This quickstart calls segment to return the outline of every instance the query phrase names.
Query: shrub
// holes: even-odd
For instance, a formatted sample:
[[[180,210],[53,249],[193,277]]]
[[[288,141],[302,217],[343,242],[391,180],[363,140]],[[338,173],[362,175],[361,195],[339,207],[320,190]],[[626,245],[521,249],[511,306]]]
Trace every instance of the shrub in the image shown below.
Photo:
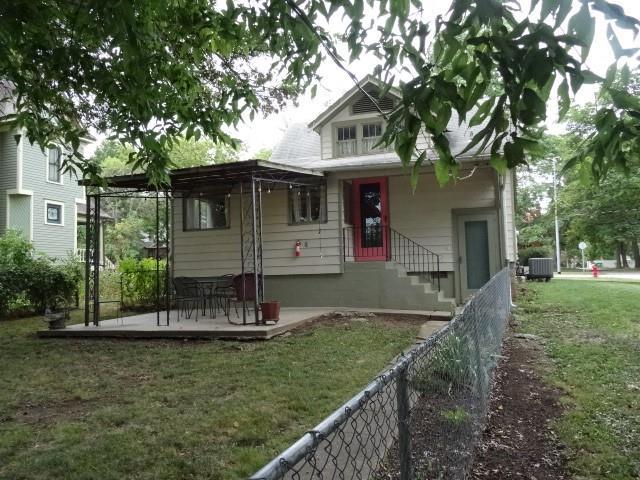
[[[526,248],[520,249],[518,253],[520,266],[528,266],[529,258],[547,258],[551,256],[551,251],[546,247],[530,247]]]
[[[9,231],[4,235],[0,237],[0,315],[5,315],[13,311],[30,309],[42,314],[47,306],[54,308],[59,307],[61,303],[71,303],[79,284],[81,277],[80,265],[72,261],[60,262],[45,256],[36,255],[32,244],[15,231]]]
[[[122,303],[127,306],[134,307],[149,306],[155,304],[156,300],[156,260],[152,258],[146,258],[139,260],[129,258],[121,261],[118,266],[121,278],[122,286]],[[165,272],[166,260],[161,260],[159,264],[159,276],[160,296],[164,298],[165,290]]]

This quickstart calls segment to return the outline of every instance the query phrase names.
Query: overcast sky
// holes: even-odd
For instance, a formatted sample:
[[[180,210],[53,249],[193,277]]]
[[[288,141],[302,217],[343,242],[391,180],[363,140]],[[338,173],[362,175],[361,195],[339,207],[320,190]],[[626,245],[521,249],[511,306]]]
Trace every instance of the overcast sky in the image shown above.
[[[309,95],[301,99],[298,107],[290,106],[278,114],[272,115],[267,118],[257,118],[252,122],[242,125],[235,134],[243,141],[247,148],[246,159],[261,148],[272,148],[282,136],[288,125],[301,122],[308,123],[350,88],[354,85],[345,72],[341,71],[336,65],[327,60],[321,68],[322,82],[318,88],[316,97],[312,100]],[[614,60],[614,56],[606,38],[606,24],[601,15],[596,14],[597,28],[594,43],[586,63],[591,70],[600,75],[604,75],[608,67]],[[367,58],[355,62],[348,67],[359,79],[373,71],[376,64],[375,59]],[[428,17],[433,18],[440,14],[445,14],[452,0],[430,0]],[[614,2],[623,7],[628,15],[640,18],[640,0],[614,0]],[[557,103],[553,97],[551,100],[548,123],[551,131],[560,131],[561,127],[557,126]],[[620,31],[619,36],[624,48],[640,44],[640,38],[635,39],[625,31]],[[581,103],[594,99],[594,90],[588,86],[580,91],[576,100]],[[580,2],[574,0],[577,9]],[[524,12],[528,12],[528,6]],[[529,1],[524,0],[523,4]]]

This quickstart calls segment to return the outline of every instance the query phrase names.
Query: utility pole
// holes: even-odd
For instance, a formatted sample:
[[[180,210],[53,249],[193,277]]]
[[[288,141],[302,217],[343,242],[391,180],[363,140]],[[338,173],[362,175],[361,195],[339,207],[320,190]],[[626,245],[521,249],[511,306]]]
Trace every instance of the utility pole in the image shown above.
[[[556,260],[557,266],[557,273],[561,275],[561,257],[560,236],[559,221],[558,216],[557,193],[556,167],[557,157],[554,156],[552,165],[553,177],[553,195],[554,205],[555,227]]]

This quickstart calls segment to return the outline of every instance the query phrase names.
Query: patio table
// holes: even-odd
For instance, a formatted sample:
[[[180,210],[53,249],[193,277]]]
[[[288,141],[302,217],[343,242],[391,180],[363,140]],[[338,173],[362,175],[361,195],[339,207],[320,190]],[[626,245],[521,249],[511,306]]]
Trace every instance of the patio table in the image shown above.
[[[206,301],[210,301],[210,311],[213,317],[216,318],[216,313],[217,307],[215,291],[219,287],[232,286],[229,276],[213,276],[211,277],[189,277],[191,284],[197,284],[201,290],[205,301],[203,304],[203,316],[206,312]],[[224,306],[221,304],[222,308],[224,312]]]

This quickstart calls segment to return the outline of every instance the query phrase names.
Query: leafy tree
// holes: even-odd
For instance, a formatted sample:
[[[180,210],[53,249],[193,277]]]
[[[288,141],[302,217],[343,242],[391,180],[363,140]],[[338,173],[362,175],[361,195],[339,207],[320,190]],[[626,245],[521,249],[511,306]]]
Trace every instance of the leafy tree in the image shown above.
[[[254,154],[253,157],[254,159],[265,160],[269,160],[272,154],[272,150],[271,149],[263,148]]]
[[[637,247],[640,236],[640,167],[635,167],[630,175],[617,171],[612,172],[598,185],[593,182],[586,182],[576,179],[565,187],[562,193],[561,206],[564,218],[568,220],[569,226],[566,235],[568,242],[575,247],[581,240],[586,240],[589,245],[588,254],[593,257],[615,255],[619,267],[628,267],[626,256],[629,246],[635,256],[636,267],[640,269],[640,260]]]
[[[579,164],[565,169],[558,183],[560,187],[559,209],[562,235],[562,248],[571,256],[580,256],[577,244],[585,239],[589,246],[587,254],[592,257],[616,257],[620,267],[627,267],[626,253],[630,251],[636,259],[636,265],[640,267],[640,254],[638,246],[640,234],[640,168],[637,152],[630,150],[625,152],[625,162],[598,180],[600,171],[592,158],[588,158]],[[553,157],[565,163],[599,130],[599,110],[616,108],[614,99],[606,88],[602,88],[595,102],[569,109],[567,116],[568,133],[561,136],[545,136],[541,143],[542,147],[532,159],[528,171],[519,173],[518,200],[518,226],[520,247],[541,246],[551,247],[554,242],[554,227],[552,185],[550,176]],[[636,96],[640,96],[640,76],[637,72],[627,75],[622,72],[613,79],[612,83]],[[549,204],[549,208],[543,211],[542,204]]]
[[[520,0],[452,0],[449,13],[433,22],[423,20],[423,3],[417,0],[371,1],[366,10],[364,0],[296,0],[244,2],[198,0],[170,3],[147,0],[125,2],[42,0],[19,0],[0,4],[0,68],[17,101],[15,119],[29,137],[43,145],[60,138],[75,149],[67,164],[81,168],[85,177],[100,176],[98,164],[84,160],[78,151],[80,139],[90,127],[137,148],[129,160],[132,170],[146,170],[154,183],[166,181],[171,149],[177,136],[197,139],[205,134],[215,142],[235,144],[224,128],[258,112],[270,112],[316,84],[322,59],[330,59],[349,72],[337,52],[343,42],[352,60],[370,51],[380,59],[376,74],[389,83],[402,70],[401,103],[388,116],[384,141],[393,145],[405,165],[415,160],[414,172],[426,159],[426,151],[415,150],[418,136],[426,135],[439,155],[435,170],[442,183],[459,170],[445,133],[453,111],[463,120],[482,127],[461,156],[488,151],[496,169],[524,164],[525,154],[538,144],[535,130],[546,117],[546,103],[555,84],[563,115],[571,105],[570,92],[576,93],[584,83],[602,82],[614,102],[613,108],[602,108],[596,113],[598,129],[582,146],[574,161],[590,157],[593,174],[602,175],[614,164],[625,164],[628,150],[640,151],[637,133],[640,120],[639,100],[611,84],[612,74],[602,80],[581,66],[594,40],[595,15],[603,15],[610,25],[606,36],[619,58],[636,53],[621,46],[611,25],[637,33],[639,22],[614,3],[606,0],[583,0],[574,11],[572,0],[533,0],[530,14],[519,19]],[[345,34],[334,39],[324,25],[335,24],[340,18],[348,23]]]
[[[140,194],[134,198],[112,198],[106,197],[102,199],[102,210],[113,217],[114,224],[107,223],[105,229],[105,253],[110,259],[118,261],[124,258],[141,256],[143,248],[143,238],[155,239],[156,216],[155,195]],[[181,168],[234,161],[238,160],[238,151],[226,145],[217,143],[202,137],[198,142],[194,139],[175,141],[169,154],[171,165],[175,168]],[[122,145],[118,142],[108,140],[102,143],[94,154],[93,161],[100,166],[105,177],[132,173],[129,159],[135,152],[134,147]],[[160,218],[164,219],[164,203],[161,199],[160,210]],[[161,237],[165,230],[161,229]],[[161,243],[167,239],[161,238]],[[84,240],[79,237],[79,242]]]

